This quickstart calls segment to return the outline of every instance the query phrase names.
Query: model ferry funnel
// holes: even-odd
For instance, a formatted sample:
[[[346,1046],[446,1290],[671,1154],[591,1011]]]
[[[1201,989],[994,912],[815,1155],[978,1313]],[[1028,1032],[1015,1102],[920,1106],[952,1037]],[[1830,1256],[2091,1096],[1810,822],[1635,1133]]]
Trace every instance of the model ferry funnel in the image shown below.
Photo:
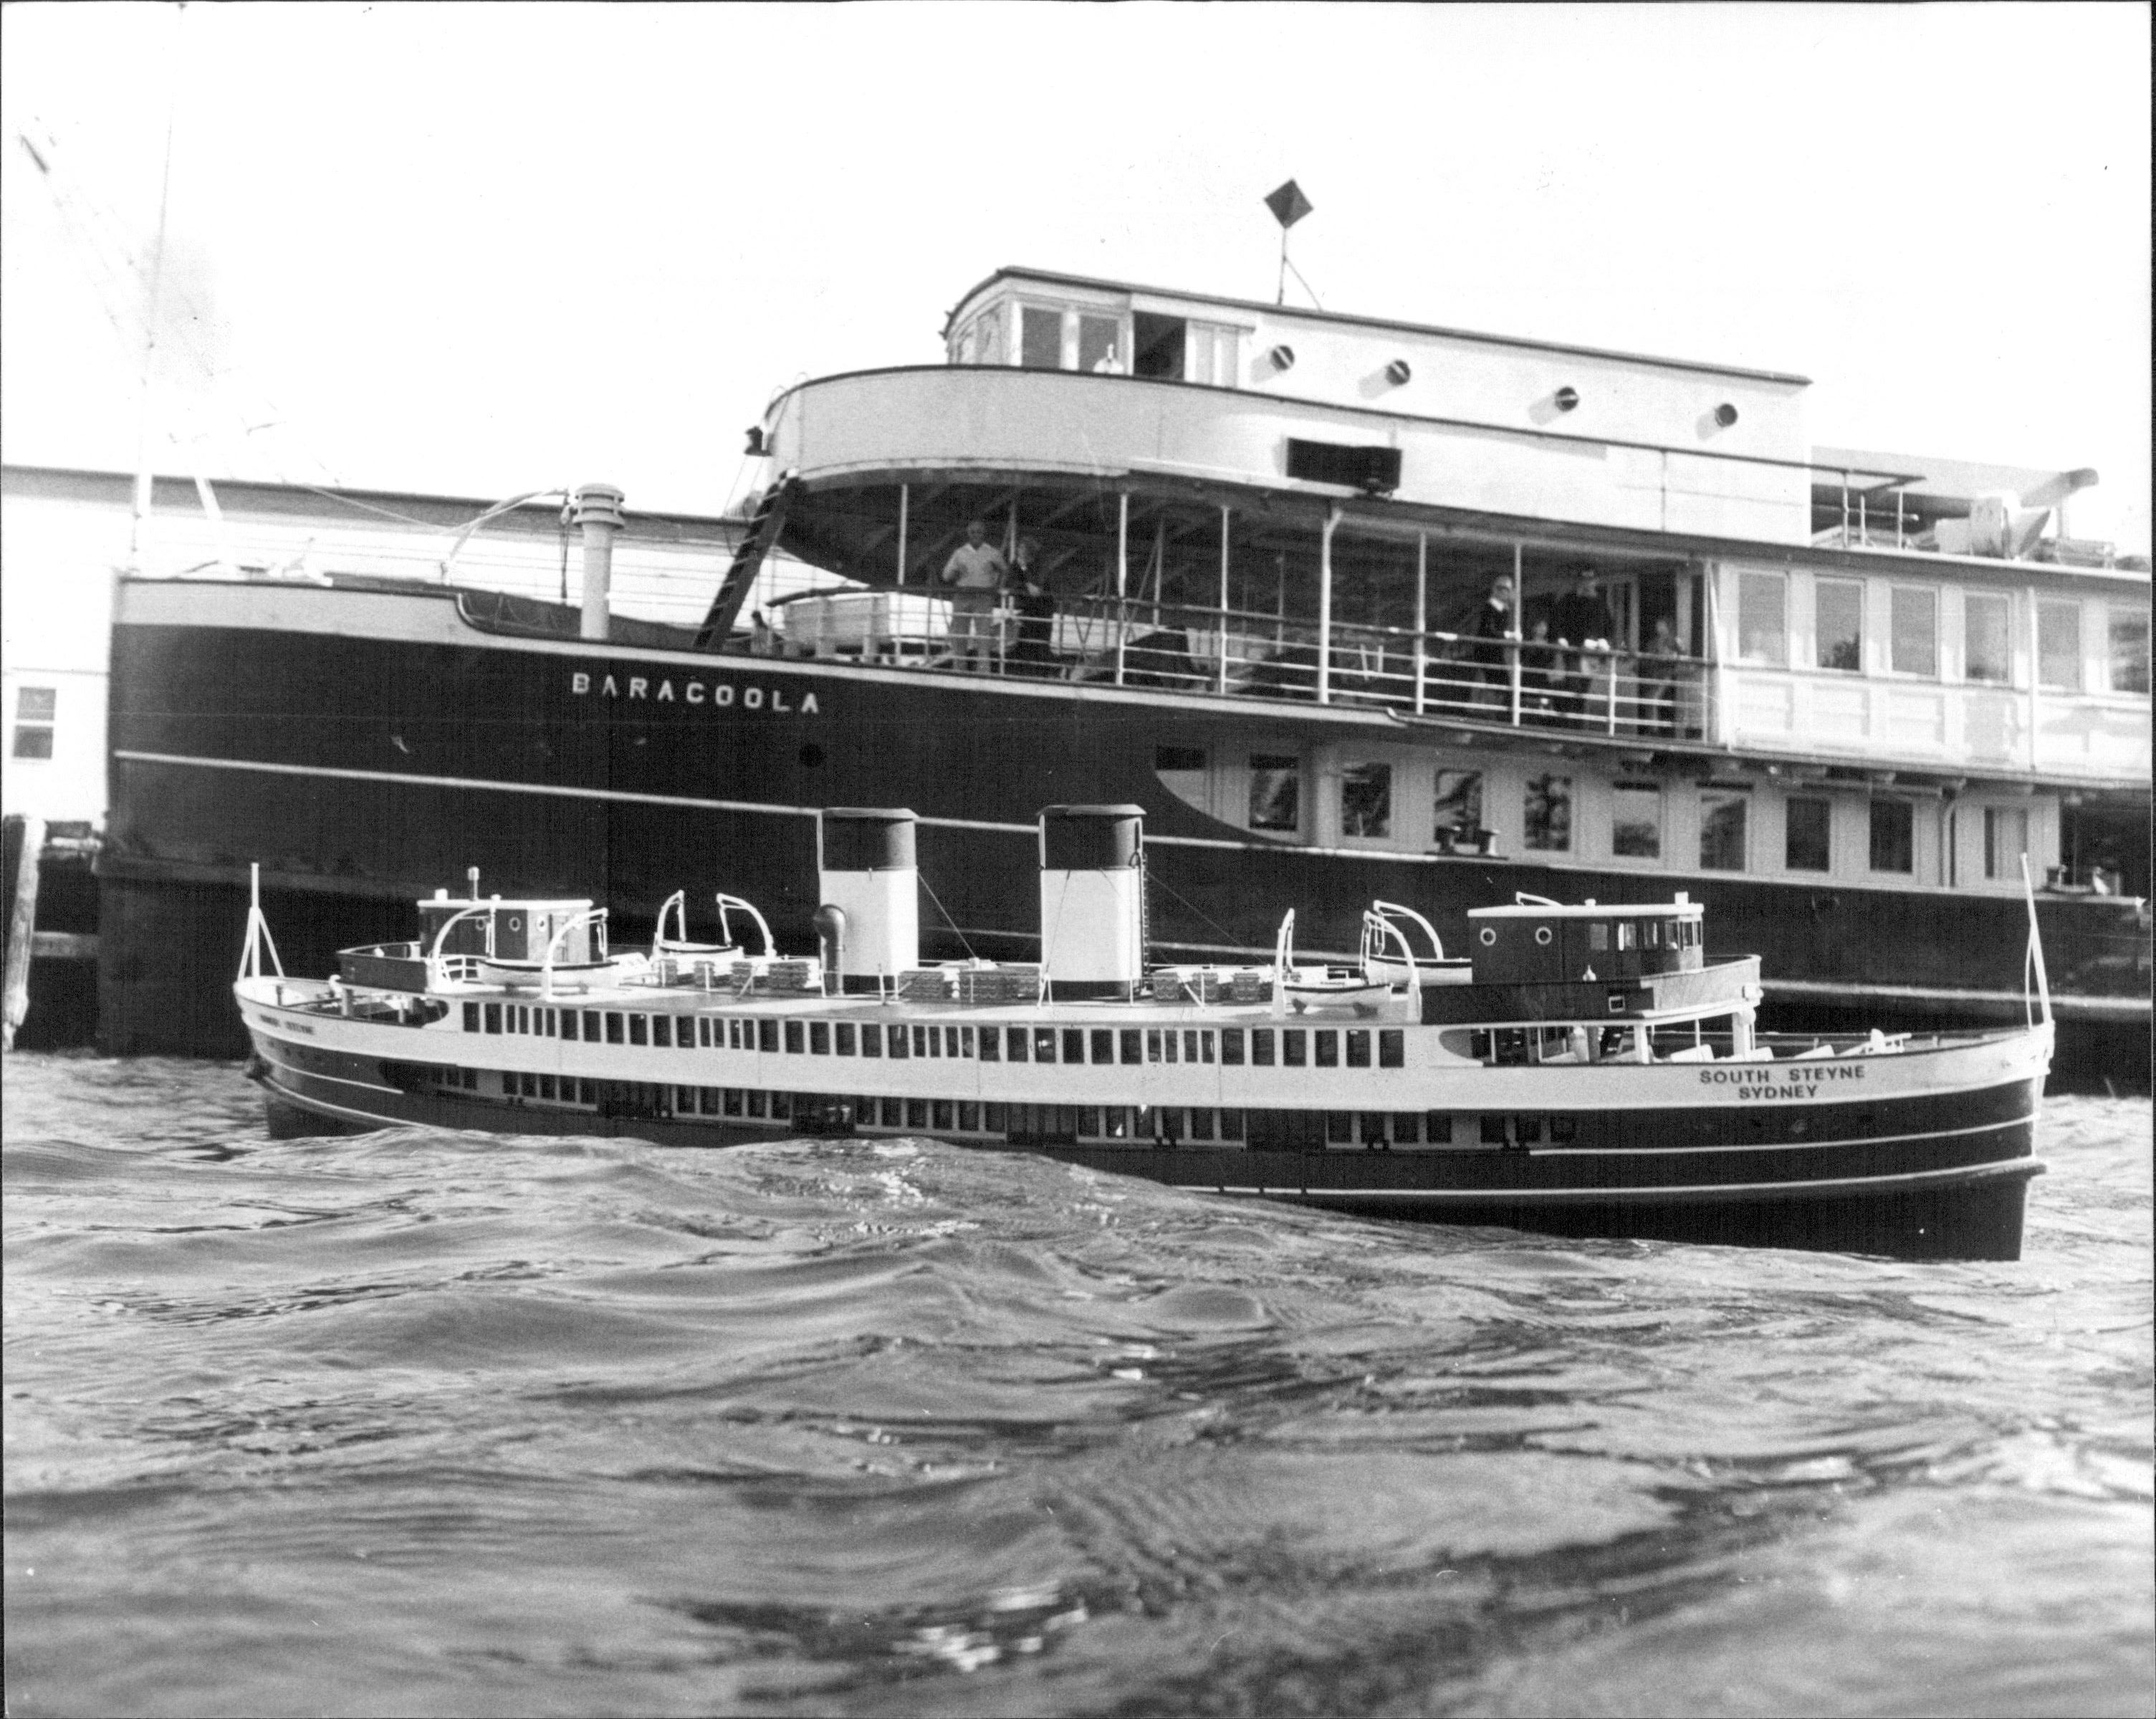
[[[841,988],[866,990],[919,965],[919,903],[916,848],[916,815],[906,808],[826,808],[819,818],[819,902],[838,915],[829,924],[837,957],[835,970]],[[824,935],[824,918],[819,911],[819,936]]]
[[[1143,979],[1146,902],[1142,808],[1133,805],[1049,807],[1040,817],[1042,957],[1045,970],[1058,997],[1126,996]]]

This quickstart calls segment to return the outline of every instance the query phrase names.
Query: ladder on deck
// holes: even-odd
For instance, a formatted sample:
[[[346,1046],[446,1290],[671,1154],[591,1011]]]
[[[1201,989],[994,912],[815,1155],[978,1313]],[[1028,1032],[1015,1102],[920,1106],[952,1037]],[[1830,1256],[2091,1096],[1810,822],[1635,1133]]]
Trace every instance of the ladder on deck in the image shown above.
[[[724,645],[768,551],[777,543],[791,501],[801,485],[798,472],[788,470],[762,494],[751,516],[744,536],[694,642],[697,649],[712,649]]]

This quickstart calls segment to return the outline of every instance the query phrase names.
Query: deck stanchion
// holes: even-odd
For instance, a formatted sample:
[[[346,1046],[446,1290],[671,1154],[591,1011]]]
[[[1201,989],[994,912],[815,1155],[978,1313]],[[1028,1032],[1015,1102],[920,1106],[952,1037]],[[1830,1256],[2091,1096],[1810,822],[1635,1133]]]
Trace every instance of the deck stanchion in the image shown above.
[[[1413,712],[1419,716],[1424,712],[1426,663],[1425,635],[1427,626],[1427,532],[1418,533],[1418,546],[1414,629],[1414,633],[1413,665]]]
[[[1332,608],[1331,548],[1333,520],[1329,510],[1321,530],[1317,648],[1314,694],[1316,702],[1322,706],[1330,702]]]
[[[1127,592],[1129,504],[1128,491],[1119,491],[1116,561],[1116,636],[1114,667],[1114,684],[1120,687],[1125,684],[1127,626],[1126,599]]]
[[[910,485],[902,482],[899,487],[899,503],[896,542],[896,584],[902,588],[906,582],[908,541]]]
[[[1219,695],[1225,696],[1228,690],[1228,622],[1230,592],[1230,509],[1224,504],[1220,508],[1221,523],[1219,576],[1219,627],[1216,690]]]
[[[1513,546],[1512,603],[1507,648],[1510,688],[1510,725],[1517,728],[1522,723],[1522,685],[1519,644],[1525,635],[1522,621],[1523,589],[1523,545],[1516,541]]]

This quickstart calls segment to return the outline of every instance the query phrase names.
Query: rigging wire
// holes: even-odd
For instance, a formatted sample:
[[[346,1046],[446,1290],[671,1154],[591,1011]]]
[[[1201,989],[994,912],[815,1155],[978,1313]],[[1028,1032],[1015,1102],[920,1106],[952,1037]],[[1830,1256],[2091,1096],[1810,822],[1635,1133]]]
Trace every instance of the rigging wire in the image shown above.
[[[979,960],[963,931],[937,895],[924,874],[919,878],[922,887],[966,950],[968,959]]]

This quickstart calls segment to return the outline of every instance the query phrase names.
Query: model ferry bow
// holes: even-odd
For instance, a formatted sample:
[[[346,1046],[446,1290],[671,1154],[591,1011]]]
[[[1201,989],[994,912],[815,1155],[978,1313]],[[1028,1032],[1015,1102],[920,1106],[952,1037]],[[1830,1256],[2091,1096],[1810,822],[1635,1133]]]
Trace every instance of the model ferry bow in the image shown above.
[[[1755,1032],[1758,958],[1706,959],[1697,902],[1563,906],[1536,898],[1471,912],[1469,957],[1448,959],[1420,916],[1382,901],[1366,912],[1358,963],[1298,963],[1288,916],[1270,962],[1245,966],[1146,965],[1143,816],[1136,806],[1053,807],[1039,818],[1040,963],[921,962],[913,813],[830,809],[819,818],[818,954],[783,958],[760,923],[755,949],[735,941],[725,895],[715,941],[690,942],[685,912],[663,913],[649,952],[609,952],[603,911],[584,901],[479,896],[422,901],[418,941],[346,950],[335,978],[285,978],[257,907],[236,992],[279,1132],[418,1123],[515,1133],[626,1133],[671,1145],[729,1145],[799,1135],[930,1135],[963,1145],[1012,1147],[1199,1191],[1290,1199],[1343,1209],[1555,1232],[1808,1247],[1917,1257],[2016,1259],[2053,1024],[2031,918],[2035,993],[2025,1027],[1910,1037],[1789,1037]]]

